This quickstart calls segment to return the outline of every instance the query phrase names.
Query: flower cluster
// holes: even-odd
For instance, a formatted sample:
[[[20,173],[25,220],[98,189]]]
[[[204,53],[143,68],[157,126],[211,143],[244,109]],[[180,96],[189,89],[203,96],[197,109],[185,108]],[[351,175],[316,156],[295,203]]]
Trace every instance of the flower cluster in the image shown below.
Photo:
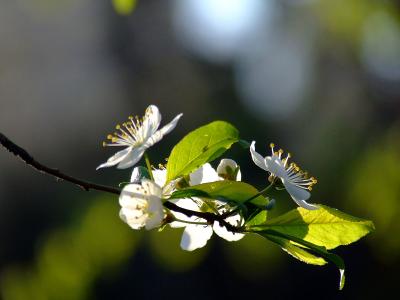
[[[243,238],[246,231],[245,224],[247,206],[253,198],[262,197],[268,203],[271,199],[265,194],[269,188],[280,181],[295,202],[300,206],[309,210],[316,210],[318,206],[306,202],[310,197],[311,188],[317,182],[313,177],[309,178],[298,166],[293,163],[289,164],[290,153],[282,159],[283,150],[274,151],[274,144],[270,145],[272,151],[270,156],[263,157],[255,151],[255,140],[250,145],[250,153],[253,160],[256,165],[269,173],[270,184],[267,189],[240,202],[220,197],[213,198],[204,194],[183,194],[179,197],[173,197],[177,191],[193,191],[197,187],[202,187],[206,184],[222,182],[240,182],[242,177],[239,165],[231,159],[221,159],[216,171],[207,160],[195,167],[192,171],[172,179],[167,179],[168,169],[161,165],[158,169],[148,166],[147,173],[143,171],[143,167],[135,167],[132,172],[130,183],[124,186],[120,195],[119,202],[121,206],[120,215],[121,219],[134,229],[144,228],[148,230],[161,227],[166,224],[173,228],[184,228],[180,245],[183,250],[191,251],[203,247],[211,237],[213,233],[228,241],[237,241]],[[129,117],[129,121],[116,126],[117,132],[108,135],[109,143],[104,141],[103,146],[120,146],[125,148],[112,156],[97,168],[116,166],[120,168],[128,168],[137,164],[145,153],[148,148],[161,140],[163,136],[175,128],[182,114],[177,115],[170,123],[158,130],[161,120],[161,114],[156,106],[151,105],[146,110],[144,118],[134,117]],[[268,205],[261,207],[257,205],[257,212],[267,209]]]

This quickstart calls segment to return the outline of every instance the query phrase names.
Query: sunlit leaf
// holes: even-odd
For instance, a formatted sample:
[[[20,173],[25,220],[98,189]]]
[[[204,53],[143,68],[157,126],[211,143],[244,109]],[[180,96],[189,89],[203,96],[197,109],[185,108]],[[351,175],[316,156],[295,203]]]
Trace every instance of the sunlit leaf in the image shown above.
[[[267,211],[265,210],[255,209],[253,213],[247,218],[246,225],[256,225],[263,224],[266,222],[267,218]]]
[[[255,198],[250,201],[254,204],[265,205],[269,201],[259,194],[259,191],[254,187],[249,184],[242,182],[238,181],[234,181],[222,180],[224,181],[219,181],[201,184],[185,189],[179,190],[176,195],[183,195],[186,193],[193,194],[194,196],[203,194],[205,196],[210,198],[228,202],[232,202],[240,204],[253,197]]]
[[[307,250],[304,250],[316,256],[312,259],[308,256],[309,262],[313,261],[316,262],[317,255],[318,256],[336,265],[339,270],[340,275],[339,284],[339,289],[342,290],[344,286],[345,282],[345,266],[344,262],[341,257],[333,253],[328,252],[325,247],[314,244],[300,238],[269,229],[267,229],[256,233],[272,241],[277,242],[276,238],[285,240],[290,243],[301,246],[303,248]],[[305,258],[304,253],[302,253],[302,258]],[[296,253],[298,256],[299,252]]]
[[[167,170],[167,182],[181,176],[187,175],[192,171],[196,169],[205,163],[209,162],[217,158],[221,155],[235,143],[239,138],[239,134],[237,129],[229,123],[222,121],[215,121],[199,128],[191,132],[182,139],[173,149],[168,159]]]
[[[360,219],[344,213],[339,210],[320,205],[318,210],[307,210],[302,208],[298,208],[278,217],[269,220],[263,225],[257,226],[252,229],[257,230],[263,230],[268,229],[302,239],[313,244],[324,247],[327,249],[332,249],[338,246],[352,243],[374,230],[374,226],[371,221]]]
[[[327,263],[326,260],[320,257],[314,255],[302,248],[290,242],[289,240],[281,238],[274,236],[268,236],[268,239],[274,242],[279,245],[282,249],[295,258],[301,261],[309,264],[318,265],[324,265]]]

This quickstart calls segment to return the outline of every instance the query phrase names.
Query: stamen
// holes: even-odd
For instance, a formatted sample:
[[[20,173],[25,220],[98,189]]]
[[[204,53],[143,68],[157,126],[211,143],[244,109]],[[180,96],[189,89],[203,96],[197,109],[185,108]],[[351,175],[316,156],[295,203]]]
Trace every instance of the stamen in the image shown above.
[[[273,156],[275,154],[274,150],[275,144],[274,143],[270,143],[270,146],[272,154]]]

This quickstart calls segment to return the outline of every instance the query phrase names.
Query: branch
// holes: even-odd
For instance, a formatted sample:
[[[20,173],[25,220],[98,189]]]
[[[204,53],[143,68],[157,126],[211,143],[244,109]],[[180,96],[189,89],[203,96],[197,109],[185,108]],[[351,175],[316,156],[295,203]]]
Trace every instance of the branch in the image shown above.
[[[0,144],[7,150],[19,158],[28,165],[32,167],[38,171],[42,173],[50,175],[56,178],[57,181],[65,180],[74,184],[86,191],[92,190],[96,190],[110,193],[119,195],[121,191],[118,189],[109,186],[101,185],[89,182],[67,175],[63,173],[58,169],[50,168],[42,164],[37,161],[25,150],[7,138],[4,134],[0,133]]]
[[[0,133],[0,144],[7,150],[19,158],[28,165],[40,172],[55,177],[57,181],[64,180],[74,184],[86,191],[95,190],[106,192],[119,195],[122,190],[115,188],[109,186],[101,185],[89,182],[64,174],[60,170],[48,167],[35,160],[26,150],[17,145],[5,136],[4,134]],[[217,215],[212,213],[195,211],[190,210],[180,207],[173,203],[168,201],[163,204],[167,208],[174,211],[179,212],[189,217],[194,216],[204,219],[209,223],[212,224],[216,221],[222,226],[226,227],[227,230],[234,232],[242,232],[241,228],[236,227],[225,221],[226,216],[222,215]]]
[[[218,215],[208,212],[202,212],[189,210],[181,207],[171,202],[166,201],[164,204],[165,207],[171,210],[182,213],[188,217],[195,216],[204,219],[209,223],[213,224],[215,221],[218,222],[222,226],[226,227],[226,229],[232,232],[236,232],[237,233],[242,232],[241,228],[232,225],[226,221],[225,222],[225,217],[222,215]]]

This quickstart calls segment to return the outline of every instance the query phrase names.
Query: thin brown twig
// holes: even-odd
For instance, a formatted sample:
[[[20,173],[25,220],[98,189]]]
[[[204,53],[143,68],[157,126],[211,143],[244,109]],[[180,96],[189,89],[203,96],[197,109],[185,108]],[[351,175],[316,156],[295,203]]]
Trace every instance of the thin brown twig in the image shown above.
[[[71,176],[63,173],[58,169],[50,168],[42,164],[37,161],[24,149],[17,145],[4,135],[5,134],[0,133],[0,144],[7,150],[13,154],[18,157],[28,165],[40,172],[43,173],[54,176],[58,180],[64,180],[73,183],[81,188],[86,191],[93,190],[97,190],[110,193],[119,195],[121,191],[120,189],[85,181]]]

